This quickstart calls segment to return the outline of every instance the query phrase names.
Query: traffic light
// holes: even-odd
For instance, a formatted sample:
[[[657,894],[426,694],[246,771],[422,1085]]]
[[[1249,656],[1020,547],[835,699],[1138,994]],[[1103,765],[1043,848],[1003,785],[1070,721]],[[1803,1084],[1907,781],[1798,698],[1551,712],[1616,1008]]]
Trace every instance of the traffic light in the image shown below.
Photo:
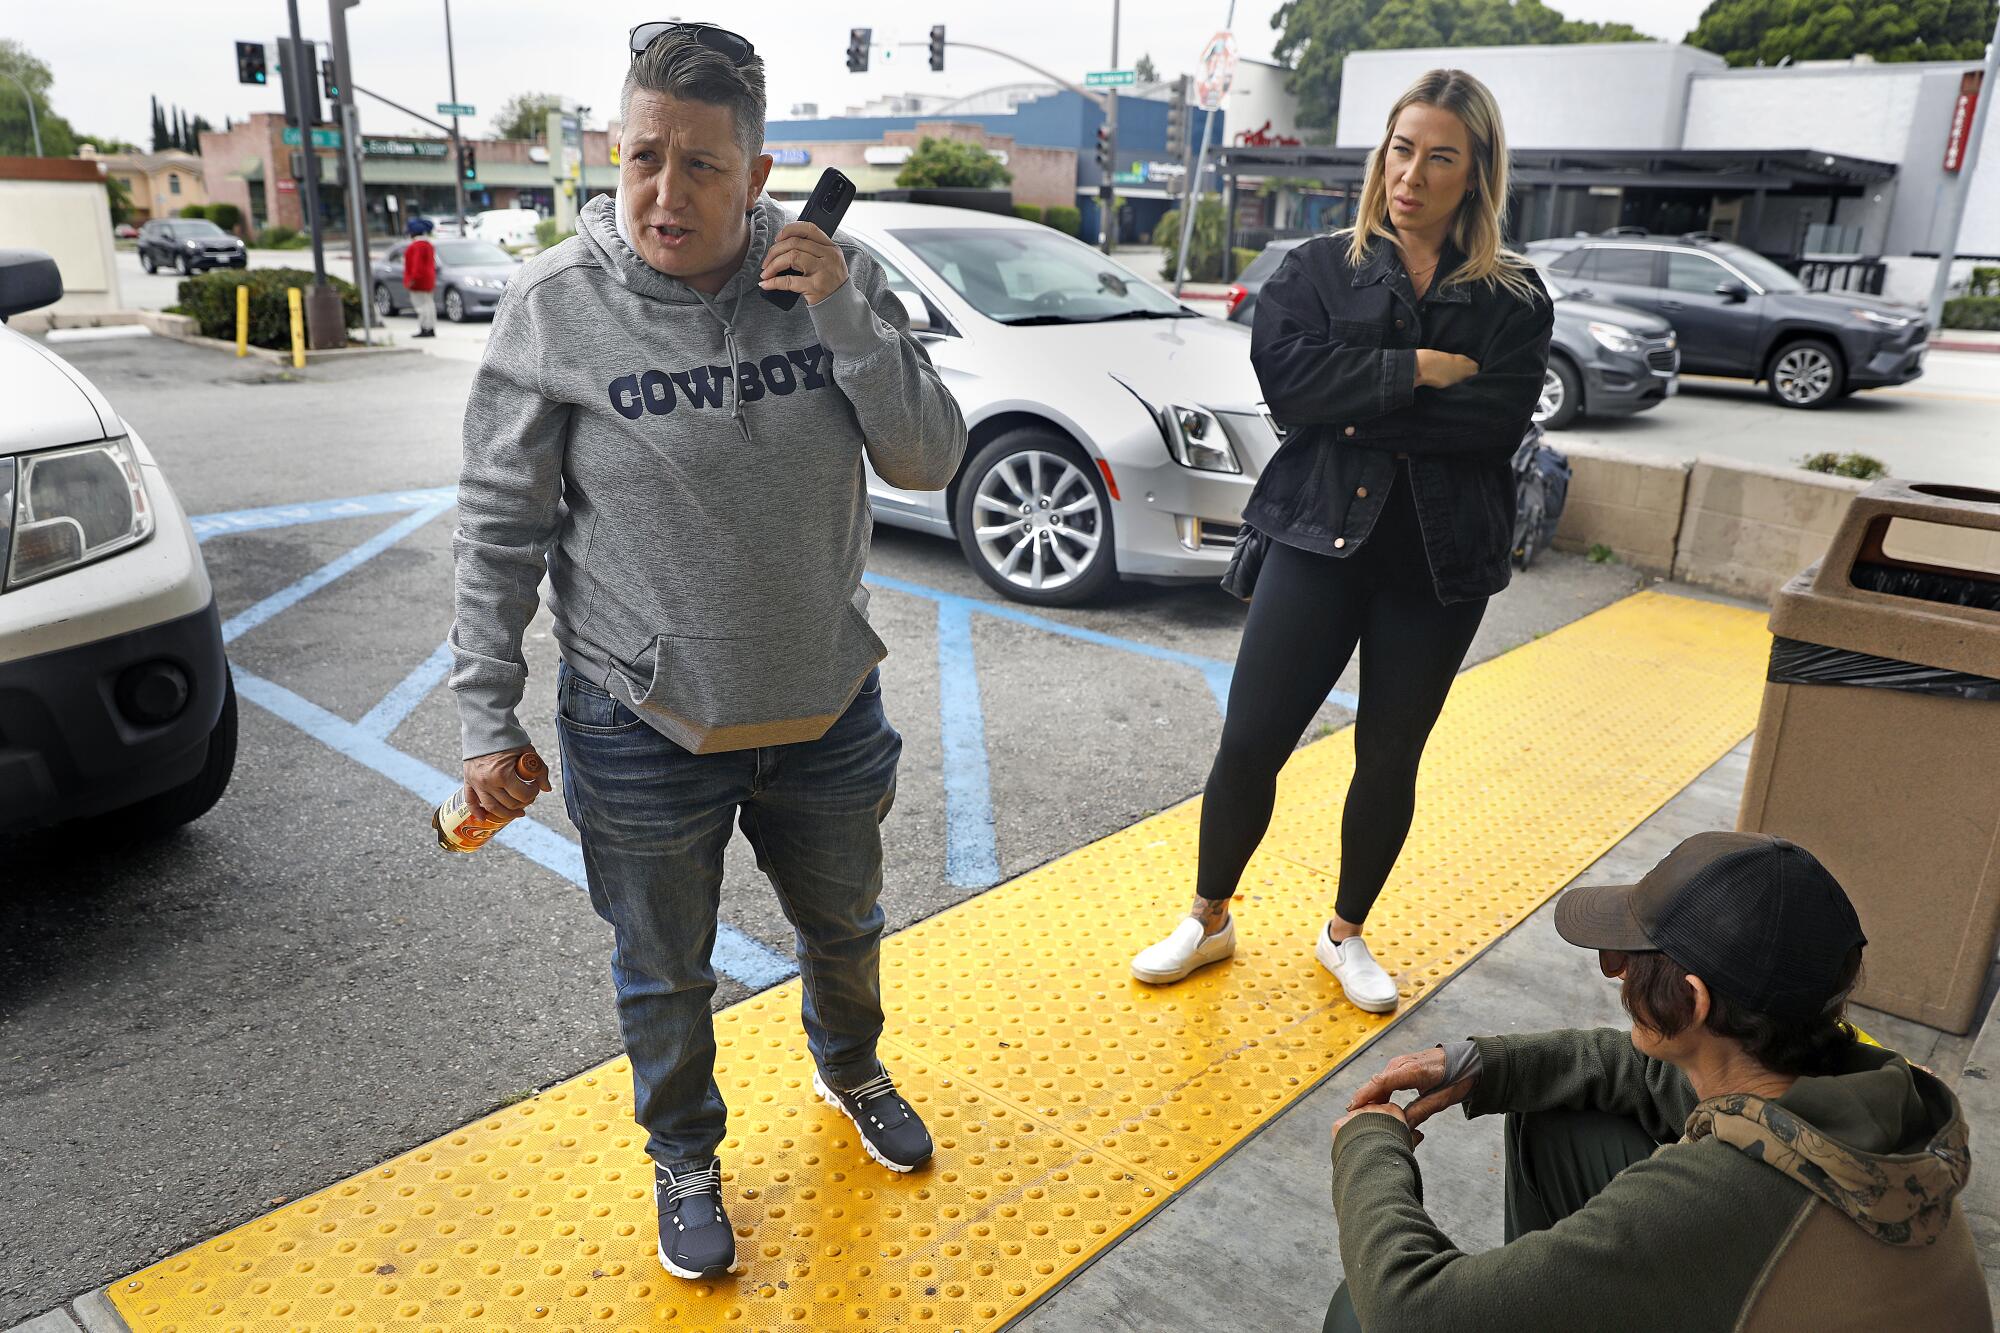
[[[1096,141],[1095,158],[1100,171],[1107,177],[1115,174],[1115,158],[1111,132],[1107,126],[1100,124],[1096,131]]]
[[[852,28],[846,55],[846,69],[851,73],[867,71],[869,64],[869,51],[872,34],[872,28]]]
[[[1176,80],[1173,94],[1168,110],[1166,151],[1169,158],[1182,158],[1185,154],[1188,141],[1188,96],[1190,76],[1183,74]]]
[[[929,46],[929,66],[932,71],[942,71],[945,67],[945,25],[935,25],[930,29]]]
[[[477,179],[476,151],[474,146],[467,144],[461,146],[459,152],[459,168],[462,179],[469,182]]]
[[[321,71],[325,95],[329,102],[337,102],[341,99],[335,62],[329,57],[321,62]]]
[[[285,95],[286,122],[289,126],[304,128],[322,123],[318,81],[314,76],[315,52],[311,42],[301,40],[295,58],[290,39],[281,36],[278,40],[279,64]]]
[[[265,49],[263,43],[239,41],[235,44],[239,83],[265,85],[268,81]]]

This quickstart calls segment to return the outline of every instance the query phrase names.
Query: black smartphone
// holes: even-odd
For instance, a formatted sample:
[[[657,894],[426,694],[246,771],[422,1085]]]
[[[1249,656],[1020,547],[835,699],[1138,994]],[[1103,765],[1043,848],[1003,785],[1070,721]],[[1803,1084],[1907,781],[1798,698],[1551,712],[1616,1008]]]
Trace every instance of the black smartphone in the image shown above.
[[[855,196],[856,188],[852,181],[837,169],[829,167],[821,175],[799,216],[799,221],[813,224],[830,238],[835,235],[840,222]],[[789,310],[795,306],[801,293],[785,290],[766,290],[762,293],[771,303],[782,309]],[[799,270],[793,268],[782,271],[781,275],[799,275]]]

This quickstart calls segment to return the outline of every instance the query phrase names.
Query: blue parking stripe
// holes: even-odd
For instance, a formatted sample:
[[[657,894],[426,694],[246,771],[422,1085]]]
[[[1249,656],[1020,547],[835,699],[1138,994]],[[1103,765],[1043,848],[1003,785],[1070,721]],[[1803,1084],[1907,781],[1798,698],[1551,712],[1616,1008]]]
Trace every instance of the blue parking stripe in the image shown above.
[[[946,807],[946,877],[950,885],[985,889],[1001,880],[990,788],[990,777],[969,611],[962,605],[940,601],[938,608],[938,652],[941,741]]]
[[[448,486],[240,510],[193,516],[190,521],[199,541],[233,532],[271,529],[379,514],[402,512],[455,502],[455,487]]]
[[[460,779],[433,768],[293,692],[237,667],[232,670],[239,696],[276,715],[343,756],[383,776],[434,807],[461,786]],[[755,992],[794,975],[796,964],[726,923],[720,923],[712,959],[716,968]],[[493,839],[580,887],[586,886],[580,846],[529,816],[521,816],[502,828]]]
[[[267,597],[225,622],[222,627],[224,643],[231,642],[410,535],[451,507],[451,501],[433,504],[404,519],[289,586]]]
[[[448,639],[355,724],[363,733],[386,739],[447,675],[452,664],[452,649]]]

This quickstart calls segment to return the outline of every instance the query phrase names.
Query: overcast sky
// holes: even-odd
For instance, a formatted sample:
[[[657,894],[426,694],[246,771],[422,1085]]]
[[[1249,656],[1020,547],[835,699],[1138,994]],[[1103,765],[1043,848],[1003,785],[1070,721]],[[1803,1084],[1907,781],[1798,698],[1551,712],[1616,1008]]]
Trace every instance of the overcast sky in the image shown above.
[[[679,17],[732,19],[766,58],[771,116],[782,119],[795,102],[816,102],[825,115],[885,94],[905,92],[964,94],[1032,75],[994,57],[953,50],[942,74],[929,71],[923,46],[886,52],[883,43],[926,41],[931,23],[945,22],[951,37],[1014,51],[1070,77],[1111,65],[1111,0],[1010,0],[1004,5],[826,0],[713,1],[705,10],[688,8]],[[235,82],[234,41],[269,40],[288,24],[281,0],[0,0],[0,33],[19,41],[53,69],[53,106],[81,132],[117,136],[146,147],[150,143],[149,96],[221,122],[282,107],[279,91]],[[624,32],[636,22],[674,16],[674,0],[457,0],[452,9],[459,101],[477,106],[472,133],[491,133],[491,116],[510,95],[524,91],[553,92],[593,107],[593,125],[612,115],[625,64]],[[442,0],[365,0],[347,13],[357,85],[427,113],[449,96]],[[1149,52],[1164,76],[1190,68],[1209,36],[1226,24],[1229,0],[1131,0],[1123,5],[1120,65]],[[1707,0],[1556,0],[1555,7],[1571,18],[1627,22],[1655,36],[1678,39],[1694,26]],[[1269,26],[1272,0],[1247,0],[1237,8],[1235,31],[1243,56],[1268,59],[1276,35]],[[877,47],[868,74],[846,74],[844,56],[850,26],[872,26]],[[363,98],[362,125],[372,134],[426,132],[406,116]],[[302,34],[324,41],[329,31],[326,0],[299,0]]]

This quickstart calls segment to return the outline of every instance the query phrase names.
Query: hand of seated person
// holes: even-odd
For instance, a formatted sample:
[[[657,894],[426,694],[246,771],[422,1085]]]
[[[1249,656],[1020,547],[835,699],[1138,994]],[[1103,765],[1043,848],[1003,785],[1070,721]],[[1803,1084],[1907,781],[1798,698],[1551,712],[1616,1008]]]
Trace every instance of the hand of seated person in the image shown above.
[[[1413,1144],[1421,1143],[1423,1136],[1418,1128],[1430,1117],[1465,1100],[1477,1084],[1477,1074],[1469,1075],[1447,1086],[1442,1083],[1446,1070],[1444,1049],[1432,1047],[1425,1050],[1395,1057],[1382,1070],[1358,1089],[1348,1104],[1350,1113],[1363,1109],[1378,1109],[1385,1104],[1392,1106],[1391,1095],[1399,1091],[1411,1091],[1421,1094],[1399,1110],[1399,1115],[1413,1131]]]
[[[1351,1107],[1348,1112],[1335,1122],[1332,1130],[1336,1139],[1341,1128],[1350,1120],[1362,1114],[1386,1114],[1403,1123],[1409,1124],[1403,1109],[1386,1100],[1359,1106]],[[1420,1140],[1422,1135],[1413,1135],[1414,1140]]]

